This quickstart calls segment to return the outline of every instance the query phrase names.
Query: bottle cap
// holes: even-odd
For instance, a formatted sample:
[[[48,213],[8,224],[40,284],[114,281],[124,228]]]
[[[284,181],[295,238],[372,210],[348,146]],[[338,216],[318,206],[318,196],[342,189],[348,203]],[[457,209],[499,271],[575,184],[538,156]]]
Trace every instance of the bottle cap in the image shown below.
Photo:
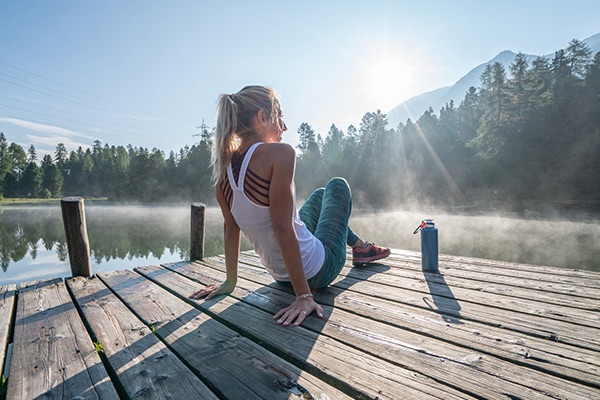
[[[435,226],[434,219],[424,219],[418,227],[414,230],[413,234],[416,234],[423,229],[428,228],[434,228]]]
[[[423,219],[424,228],[431,228],[435,227],[435,224],[434,219],[425,219],[424,221]]]

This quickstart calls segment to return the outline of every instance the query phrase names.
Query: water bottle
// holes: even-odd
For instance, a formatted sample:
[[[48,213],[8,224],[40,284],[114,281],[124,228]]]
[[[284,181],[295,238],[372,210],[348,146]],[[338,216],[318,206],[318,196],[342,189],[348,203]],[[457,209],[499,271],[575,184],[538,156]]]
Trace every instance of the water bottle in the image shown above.
[[[434,219],[427,219],[422,221],[421,225],[414,231],[415,235],[420,229],[421,233],[421,244],[422,266],[422,270],[428,272],[438,272],[438,230],[435,226]]]

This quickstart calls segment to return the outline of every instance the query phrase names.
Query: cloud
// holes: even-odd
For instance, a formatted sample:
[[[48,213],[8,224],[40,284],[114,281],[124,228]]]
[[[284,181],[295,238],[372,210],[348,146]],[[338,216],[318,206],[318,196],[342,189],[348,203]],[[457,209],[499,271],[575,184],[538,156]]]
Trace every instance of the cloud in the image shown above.
[[[24,148],[28,148],[30,144],[35,145],[39,158],[46,154],[52,154],[58,144],[62,142],[69,151],[80,147],[84,148],[91,147],[91,142],[97,138],[82,134],[72,130],[53,125],[44,124],[36,122],[24,120],[16,118],[0,117],[0,123],[8,123],[39,134],[27,133],[21,133],[21,139],[15,142]]]
[[[69,136],[84,136],[68,129],[63,128],[56,126],[43,124],[14,118],[10,118],[0,117],[0,122],[5,122],[13,124],[20,127],[38,132],[47,133],[57,134]]]
[[[49,148],[53,149],[60,143],[64,144],[67,150],[74,150],[80,147],[84,148],[91,147],[90,143],[84,143],[80,141],[74,140],[71,138],[57,135],[53,136],[40,136],[27,134],[26,136],[30,143],[34,143],[35,148],[46,146]]]

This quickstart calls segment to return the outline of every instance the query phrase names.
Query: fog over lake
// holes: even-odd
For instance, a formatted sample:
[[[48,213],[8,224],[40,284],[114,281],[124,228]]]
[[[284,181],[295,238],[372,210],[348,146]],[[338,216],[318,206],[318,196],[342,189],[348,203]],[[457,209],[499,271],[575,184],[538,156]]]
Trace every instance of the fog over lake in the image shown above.
[[[518,216],[514,215],[462,215],[433,210],[415,211],[364,212],[356,208],[351,219],[352,228],[363,238],[387,247],[420,251],[420,237],[412,233],[423,218],[434,218],[439,231],[440,253],[570,268],[600,271],[600,226],[598,217],[580,214],[567,219],[556,214]],[[85,203],[85,208],[94,272],[133,268],[138,266],[172,262],[189,259],[190,206],[164,206],[160,207]],[[50,206],[0,206],[0,285],[71,275],[60,208],[57,204]],[[222,218],[218,208],[207,208],[205,255],[212,256],[223,253]],[[243,249],[249,249],[248,243],[243,241]]]

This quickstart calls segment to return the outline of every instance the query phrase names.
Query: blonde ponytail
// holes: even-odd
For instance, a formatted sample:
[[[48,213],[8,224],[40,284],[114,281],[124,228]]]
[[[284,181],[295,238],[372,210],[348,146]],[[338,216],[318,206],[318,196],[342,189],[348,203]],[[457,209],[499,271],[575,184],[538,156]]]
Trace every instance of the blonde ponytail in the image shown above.
[[[213,167],[212,180],[215,185],[225,176],[227,166],[231,159],[232,155],[239,145],[239,139],[236,135],[237,127],[237,106],[232,97],[235,95],[222,94],[219,98],[217,109],[217,122],[215,130],[214,142],[211,161]]]
[[[257,134],[252,129],[252,120],[259,110],[265,110],[274,123],[281,124],[281,108],[274,90],[263,86],[247,86],[235,94],[222,94],[219,98],[217,105],[217,122],[215,130],[214,145],[211,162],[213,167],[212,179],[215,185],[225,177],[227,168],[235,151],[239,148],[241,138],[250,137]]]

